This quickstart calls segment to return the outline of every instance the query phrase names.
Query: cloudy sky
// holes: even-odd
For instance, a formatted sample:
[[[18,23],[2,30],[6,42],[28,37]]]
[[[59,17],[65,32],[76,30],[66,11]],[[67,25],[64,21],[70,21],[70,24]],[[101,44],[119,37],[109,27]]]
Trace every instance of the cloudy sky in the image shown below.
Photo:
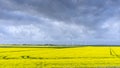
[[[0,0],[0,43],[17,43],[42,44],[50,44],[48,43],[55,44],[115,44],[119,45],[120,43],[120,0]]]

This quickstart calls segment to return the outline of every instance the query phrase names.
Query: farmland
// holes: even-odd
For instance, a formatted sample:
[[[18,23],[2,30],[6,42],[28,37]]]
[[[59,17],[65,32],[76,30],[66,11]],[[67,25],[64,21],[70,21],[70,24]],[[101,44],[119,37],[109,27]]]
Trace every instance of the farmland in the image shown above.
[[[90,67],[94,68],[99,67],[97,68],[104,67],[120,67],[120,47],[118,46],[32,46],[34,45],[28,46],[30,45],[26,46],[8,45],[0,45],[0,68],[83,68]]]

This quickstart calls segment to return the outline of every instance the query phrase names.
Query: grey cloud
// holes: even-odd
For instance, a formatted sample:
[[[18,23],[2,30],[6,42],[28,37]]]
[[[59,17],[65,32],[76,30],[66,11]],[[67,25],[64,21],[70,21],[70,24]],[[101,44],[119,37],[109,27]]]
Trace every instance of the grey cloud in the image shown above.
[[[58,39],[56,42],[62,41],[64,38],[64,41],[68,41],[72,40],[76,41],[77,40],[91,40],[88,38],[95,39],[102,39],[109,38],[111,34],[112,36],[116,35],[111,33],[113,32],[109,30],[114,28],[107,28],[109,27],[103,29],[101,26],[104,26],[106,22],[104,21],[108,21],[110,18],[115,17],[119,18],[120,8],[119,10],[120,4],[119,6],[120,0],[0,0],[0,27],[3,28],[4,28],[3,31],[1,28],[0,32],[4,34],[8,34],[16,38],[16,31],[18,30],[8,32],[4,30],[5,29],[5,25],[8,25],[11,29],[11,26],[15,28],[19,28],[19,32],[17,34],[19,34],[20,32],[19,38],[22,38],[23,35],[21,35],[25,33],[27,34],[25,38],[27,38],[31,39],[28,37],[34,36],[36,39],[42,36],[43,34],[41,36],[41,32],[38,30],[38,34],[32,34],[36,29],[32,30],[34,31],[26,32],[30,30],[26,28],[30,25],[34,25],[32,26],[37,27],[37,29],[41,29],[42,33],[43,31],[45,35],[46,36],[53,39],[54,41]],[[109,24],[113,24],[108,22],[107,22]],[[21,29],[21,26],[25,26],[23,27]],[[26,41],[30,41],[27,39],[26,39]],[[26,29],[25,31],[22,29]],[[118,33],[119,35],[119,31],[117,31]],[[107,37],[104,36],[107,35]],[[118,37],[120,36],[115,36]],[[31,26],[30,28],[32,28]],[[43,39],[42,37],[41,39]]]

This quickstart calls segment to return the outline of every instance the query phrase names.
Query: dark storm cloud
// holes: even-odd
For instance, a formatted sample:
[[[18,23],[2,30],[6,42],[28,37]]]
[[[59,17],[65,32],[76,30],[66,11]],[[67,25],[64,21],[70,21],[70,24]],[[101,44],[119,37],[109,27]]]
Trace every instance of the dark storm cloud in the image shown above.
[[[4,1],[1,0],[3,5],[2,6],[7,9],[11,9],[10,8],[15,10],[16,9],[17,9],[29,12],[29,11],[25,10],[28,9],[33,10],[37,12],[40,16],[40,14],[50,18],[56,19],[62,21],[66,21],[70,23],[72,20],[75,23],[84,23],[90,25],[89,23],[100,22],[98,21],[103,20],[116,13],[112,13],[117,11],[115,10],[114,9],[120,8],[118,7],[119,5],[119,0],[114,0],[116,1],[110,0],[98,0],[100,1],[96,0],[10,0],[12,1],[8,0]],[[87,20],[87,21],[85,20],[86,18]],[[5,7],[6,6],[8,7]],[[18,8],[15,8],[16,7]]]
[[[49,18],[61,21],[64,21],[69,24],[70,23],[80,24],[85,25],[91,27],[96,27],[93,25],[99,25],[99,22],[101,22],[105,20],[111,16],[115,15],[116,14],[118,13],[115,11],[119,11],[120,10],[115,10],[119,8],[118,6],[120,6],[119,4],[119,0],[114,0],[116,1],[110,0],[98,0],[100,1],[96,0],[38,0],[40,1],[36,0],[19,0],[21,1],[16,0],[12,0],[14,4],[18,5],[19,6],[27,8],[35,11],[39,14],[43,15]]]

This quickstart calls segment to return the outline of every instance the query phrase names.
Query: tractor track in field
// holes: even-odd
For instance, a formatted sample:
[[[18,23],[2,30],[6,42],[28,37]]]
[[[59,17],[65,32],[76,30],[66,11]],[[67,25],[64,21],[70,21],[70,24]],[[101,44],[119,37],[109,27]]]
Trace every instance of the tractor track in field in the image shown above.
[[[119,56],[111,47],[110,50],[110,55],[113,56],[117,56],[115,57],[120,58],[120,54]]]

